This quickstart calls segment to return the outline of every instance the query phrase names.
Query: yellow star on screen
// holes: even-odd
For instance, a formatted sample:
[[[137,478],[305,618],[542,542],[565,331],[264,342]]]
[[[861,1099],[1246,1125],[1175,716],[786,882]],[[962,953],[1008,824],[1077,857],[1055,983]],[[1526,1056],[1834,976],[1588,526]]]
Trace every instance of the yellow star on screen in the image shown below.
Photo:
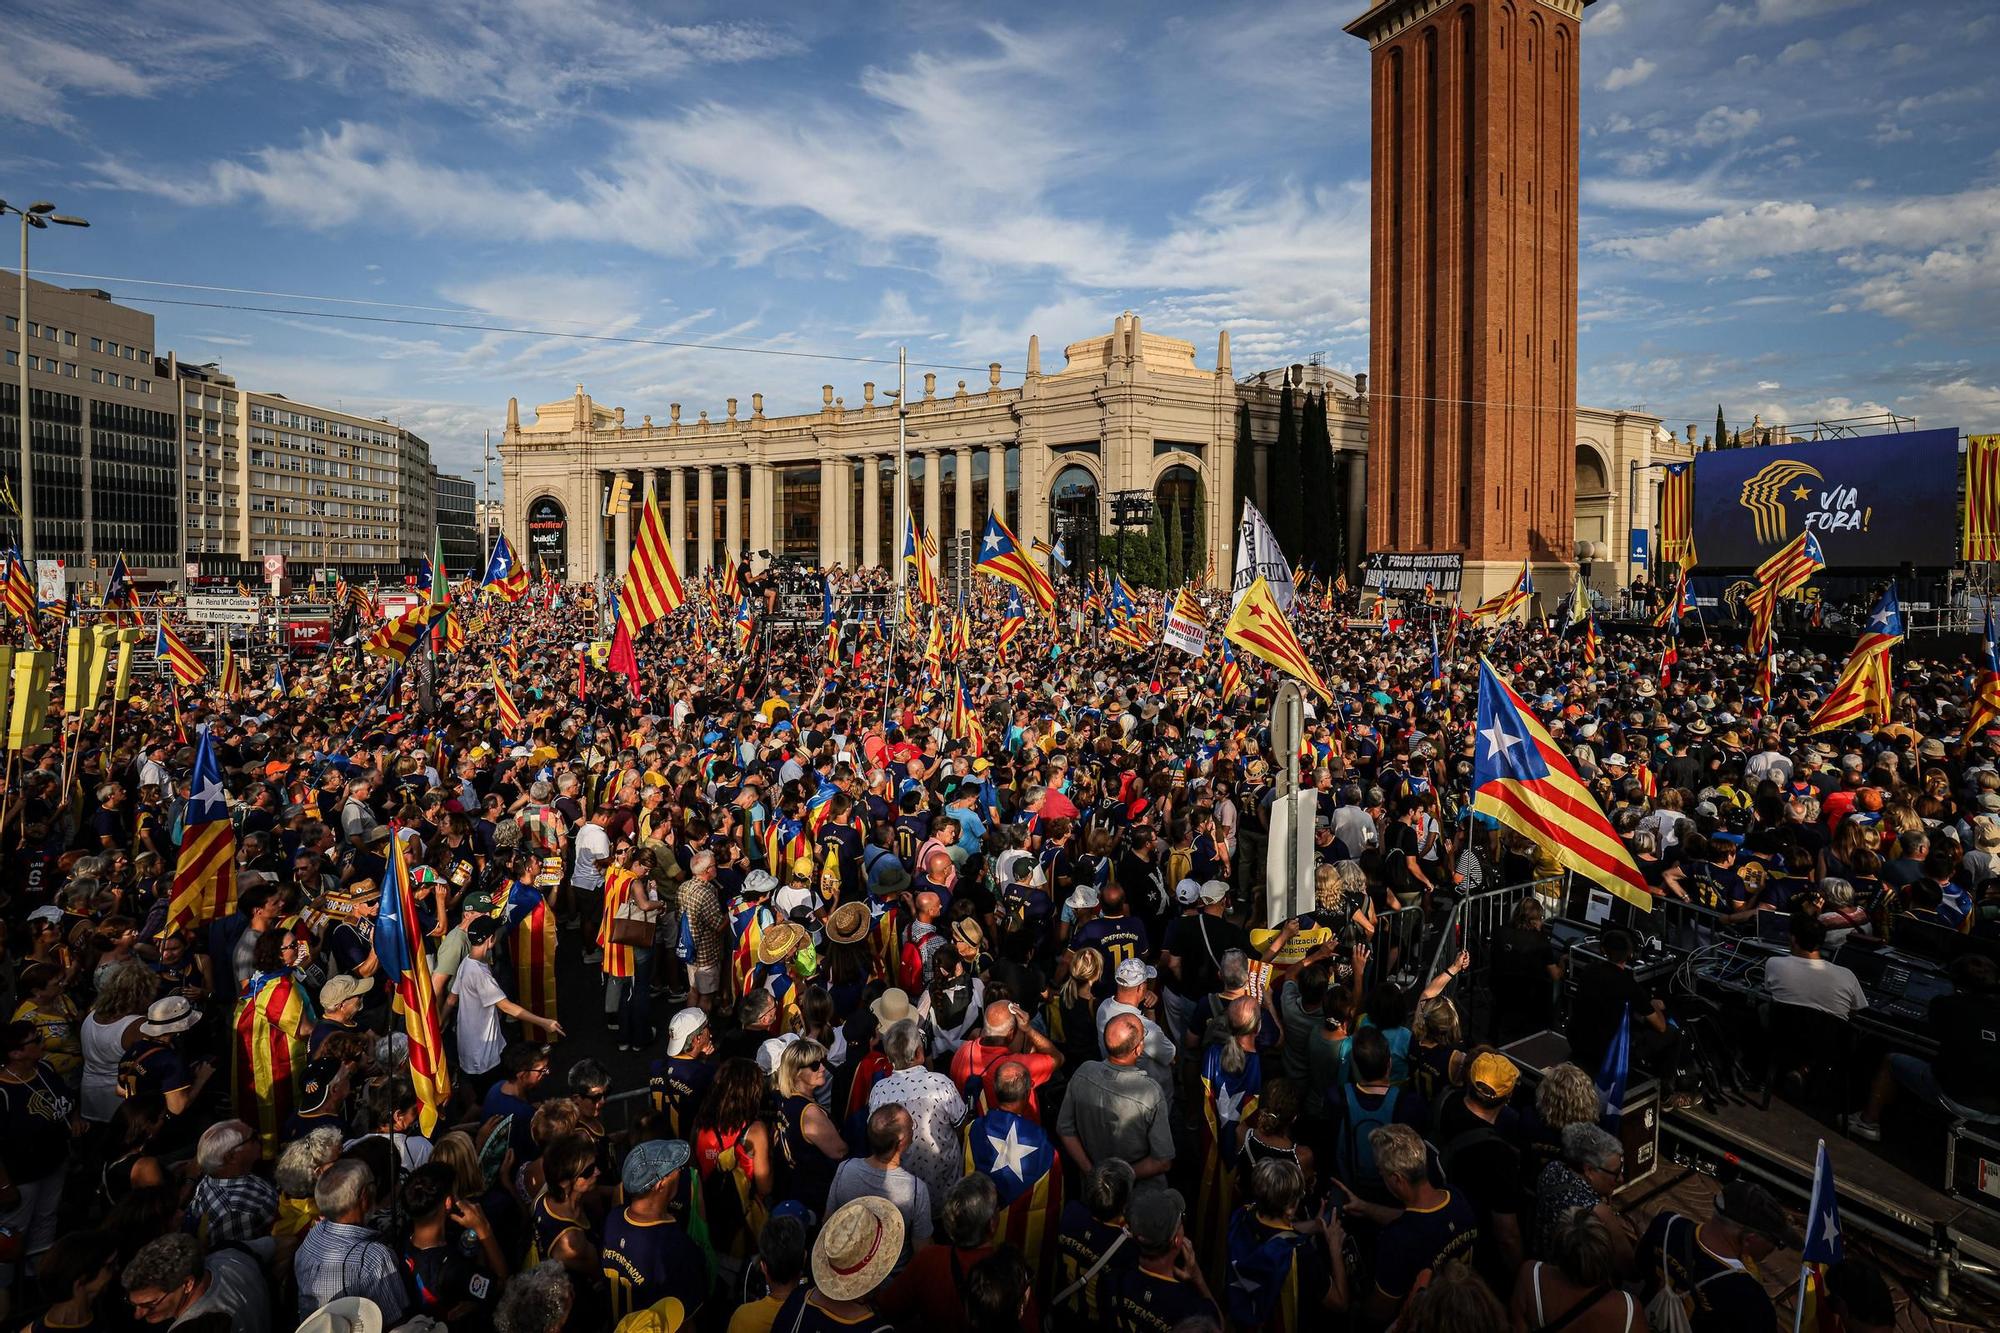
[[[1805,485],[1801,484],[1794,489],[1792,493],[1793,498],[1799,500],[1805,500],[1809,498],[1809,490]]]

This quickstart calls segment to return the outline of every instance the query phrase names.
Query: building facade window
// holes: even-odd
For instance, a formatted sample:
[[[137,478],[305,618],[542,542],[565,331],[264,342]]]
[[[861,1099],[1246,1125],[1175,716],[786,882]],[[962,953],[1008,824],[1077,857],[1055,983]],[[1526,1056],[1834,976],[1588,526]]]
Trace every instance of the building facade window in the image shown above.
[[[780,467],[777,472],[774,501],[775,507],[773,527],[774,555],[817,562],[819,548],[819,527],[821,515],[820,466],[814,465]]]

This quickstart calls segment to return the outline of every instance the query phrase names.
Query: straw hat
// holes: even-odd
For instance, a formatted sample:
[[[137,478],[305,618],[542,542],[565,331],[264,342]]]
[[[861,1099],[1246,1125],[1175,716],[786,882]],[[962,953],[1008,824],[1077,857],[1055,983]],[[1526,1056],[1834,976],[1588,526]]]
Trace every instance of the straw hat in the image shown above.
[[[904,1233],[903,1218],[895,1206],[883,1198],[867,1196],[850,1201],[828,1217],[813,1245],[810,1265],[815,1286],[828,1299],[840,1301],[861,1300],[875,1290],[887,1277],[901,1255]]]
[[[857,902],[840,904],[827,918],[825,932],[827,939],[833,943],[850,944],[864,940],[867,936],[871,922],[870,914],[864,904]]]
[[[382,1333],[384,1322],[380,1309],[372,1300],[362,1297],[344,1296],[335,1299],[317,1310],[298,1326],[298,1333]]]
[[[788,921],[780,921],[764,928],[760,936],[756,956],[761,964],[774,965],[785,961],[792,957],[807,940],[806,932],[800,926]]]

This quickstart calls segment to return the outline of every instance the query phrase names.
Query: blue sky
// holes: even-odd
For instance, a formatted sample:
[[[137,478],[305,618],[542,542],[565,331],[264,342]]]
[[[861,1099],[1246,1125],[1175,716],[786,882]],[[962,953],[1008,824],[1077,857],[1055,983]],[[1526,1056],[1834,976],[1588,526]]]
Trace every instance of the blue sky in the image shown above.
[[[48,197],[93,221],[91,232],[44,232],[35,268],[94,275],[120,295],[891,358],[908,341],[913,361],[1020,369],[1033,331],[1048,363],[1128,307],[1213,358],[1216,330],[1230,328],[1238,374],[1319,352],[1338,367],[1367,368],[1367,49],[1340,31],[1362,0],[1198,6],[1084,5],[998,11],[938,4],[678,6],[627,0],[439,0],[424,6],[342,2],[0,0],[0,198]],[[1708,431],[1719,399],[1733,424],[1897,409],[1931,424],[2000,429],[2000,62],[2000,8],[1978,0],[1888,0],[1602,0],[1584,22],[1581,399],[1596,406],[1641,406]],[[554,400],[581,380],[599,401],[662,417],[670,400],[720,416],[726,396],[765,392],[770,413],[815,408],[824,380],[851,400],[894,369],[729,352],[492,334],[155,303],[161,347],[222,364],[248,385],[391,416],[428,435],[443,466],[475,475],[484,428],[500,426],[506,398]],[[284,299],[142,284],[138,280],[298,294]]]

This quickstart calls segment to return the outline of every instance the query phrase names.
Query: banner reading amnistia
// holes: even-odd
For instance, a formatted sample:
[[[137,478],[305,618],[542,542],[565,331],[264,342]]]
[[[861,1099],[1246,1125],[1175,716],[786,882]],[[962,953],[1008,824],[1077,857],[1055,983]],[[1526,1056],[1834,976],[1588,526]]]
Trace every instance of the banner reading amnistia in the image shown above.
[[[1463,553],[1375,552],[1367,555],[1364,573],[1364,587],[1383,595],[1421,596],[1427,587],[1440,595],[1457,593],[1463,584]]]

